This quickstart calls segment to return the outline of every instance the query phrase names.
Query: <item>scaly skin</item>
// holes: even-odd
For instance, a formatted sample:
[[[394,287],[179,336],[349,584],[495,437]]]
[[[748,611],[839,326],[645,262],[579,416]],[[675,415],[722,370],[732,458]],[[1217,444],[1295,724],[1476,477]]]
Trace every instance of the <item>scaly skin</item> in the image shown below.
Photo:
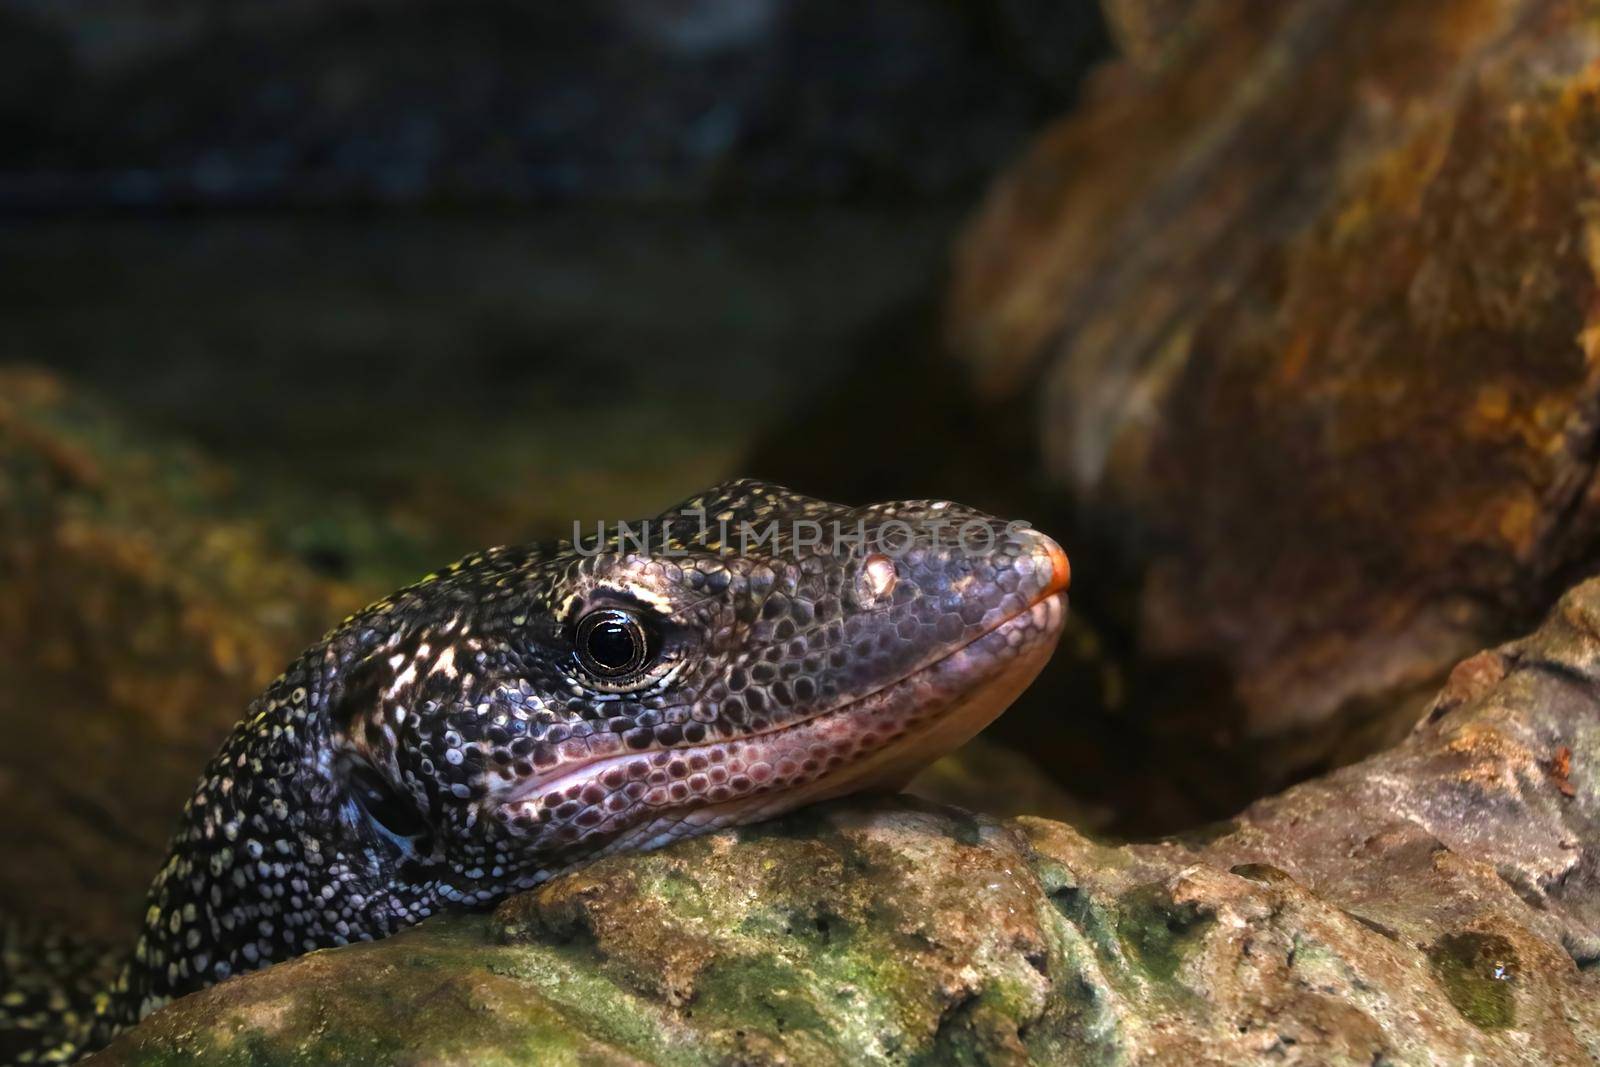
[[[170,999],[317,948],[383,937],[446,909],[484,906],[609,851],[646,848],[856,790],[898,787],[919,768],[976,733],[1024,689],[1052,652],[1065,615],[1066,558],[1048,537],[949,503],[922,501],[848,509],[750,480],[715,487],[652,521],[646,550],[613,534],[603,546],[502,547],[471,556],[353,616],[304,654],[255,703],[205,771],[153,885],[138,946],[86,1030],[30,1054],[63,1061],[97,1046]],[[613,624],[598,637],[582,635],[598,619]]]

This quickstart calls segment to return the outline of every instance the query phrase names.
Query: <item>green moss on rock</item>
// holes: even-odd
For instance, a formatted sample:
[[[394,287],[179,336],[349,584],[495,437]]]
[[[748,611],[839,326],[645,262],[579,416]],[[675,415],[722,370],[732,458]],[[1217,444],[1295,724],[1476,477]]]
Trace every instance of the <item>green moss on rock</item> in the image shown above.
[[[1117,933],[1132,959],[1153,979],[1166,984],[1175,978],[1184,960],[1203,936],[1206,928],[1215,919],[1194,905],[1175,903],[1164,886],[1149,885],[1136,888],[1120,901],[1116,923]]]
[[[1516,1024],[1516,988],[1521,966],[1516,949],[1505,937],[1489,933],[1465,932],[1446,935],[1434,943],[1428,954],[1435,976],[1458,1011],[1475,1025],[1485,1029],[1505,1029]]]

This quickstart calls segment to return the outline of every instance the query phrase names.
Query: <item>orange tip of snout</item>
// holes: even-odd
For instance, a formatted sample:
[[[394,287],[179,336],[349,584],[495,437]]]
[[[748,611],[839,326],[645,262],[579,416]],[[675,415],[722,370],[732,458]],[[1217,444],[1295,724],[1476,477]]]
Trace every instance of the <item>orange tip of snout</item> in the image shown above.
[[[1062,548],[1053,539],[1044,538],[1052,566],[1052,577],[1042,596],[1049,596],[1066,590],[1070,586],[1071,570],[1070,561]]]

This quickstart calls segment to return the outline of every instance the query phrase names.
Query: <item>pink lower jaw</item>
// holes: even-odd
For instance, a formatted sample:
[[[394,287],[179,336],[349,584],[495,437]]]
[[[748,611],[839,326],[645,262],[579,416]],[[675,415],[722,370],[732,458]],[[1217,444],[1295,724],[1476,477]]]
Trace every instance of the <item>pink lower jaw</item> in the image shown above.
[[[1053,593],[958,650],[869,695],[806,720],[757,735],[671,749],[641,751],[603,757],[520,791],[498,806],[508,820],[524,814],[537,820],[544,798],[553,793],[572,799],[594,797],[586,807],[598,813],[561,820],[581,827],[583,837],[603,835],[609,840],[603,851],[654,846],[713,827],[762,818],[829,796],[899,784],[917,769],[967,740],[1009,705],[1049,658],[1065,619],[1065,594]]]

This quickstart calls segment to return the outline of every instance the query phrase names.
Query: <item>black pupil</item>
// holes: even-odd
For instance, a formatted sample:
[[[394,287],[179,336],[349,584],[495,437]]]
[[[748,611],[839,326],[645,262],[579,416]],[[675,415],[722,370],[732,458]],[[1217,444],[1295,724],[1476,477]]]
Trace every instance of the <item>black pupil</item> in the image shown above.
[[[632,667],[639,653],[636,629],[626,622],[616,618],[608,618],[598,622],[589,631],[587,639],[587,650],[590,657],[602,667],[620,671]]]

